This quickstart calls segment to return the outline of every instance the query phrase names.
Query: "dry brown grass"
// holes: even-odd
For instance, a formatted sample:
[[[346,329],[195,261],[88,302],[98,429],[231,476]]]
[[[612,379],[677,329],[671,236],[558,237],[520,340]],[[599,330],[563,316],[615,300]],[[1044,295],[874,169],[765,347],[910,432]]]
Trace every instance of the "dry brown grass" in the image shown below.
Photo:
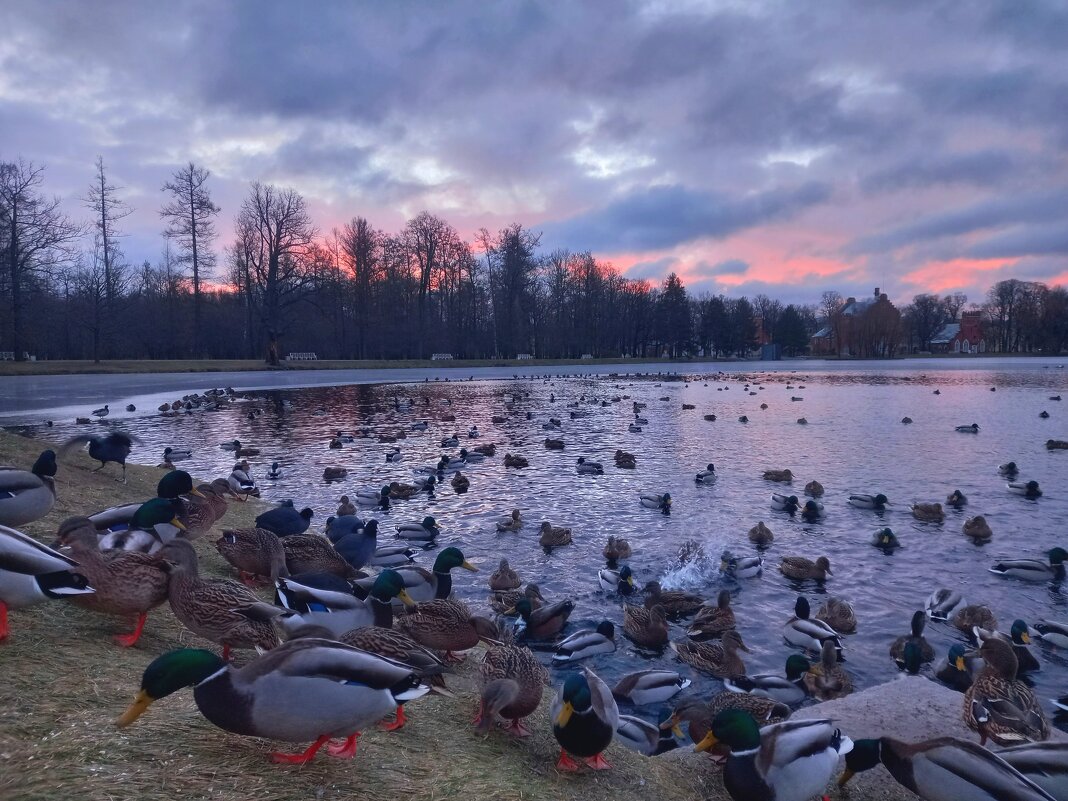
[[[367,732],[353,761],[339,761],[322,754],[306,767],[280,767],[268,763],[266,757],[275,744],[233,735],[213,727],[199,715],[189,690],[160,701],[131,728],[120,731],[112,723],[134,696],[144,667],[158,654],[180,646],[216,647],[183,630],[165,606],[152,613],[140,642],[129,650],[113,644],[111,634],[127,630],[127,622],[93,614],[67,602],[50,602],[11,614],[12,635],[0,651],[0,798],[7,799],[177,799],[371,799],[563,799],[594,801],[625,798],[665,801],[725,798],[717,771],[695,754],[648,759],[614,746],[608,752],[613,771],[562,776],[553,769],[558,750],[547,720],[548,699],[530,722],[534,737],[518,742],[499,732],[481,738],[470,724],[476,706],[474,665],[480,658],[476,650],[448,681],[458,697],[429,696],[410,705],[411,722],[398,733]],[[128,486],[118,482],[114,464],[94,475],[91,461],[81,453],[61,462],[57,505],[49,516],[25,529],[44,541],[50,541],[59,522],[67,516],[153,496],[161,470],[130,466]],[[30,464],[45,444],[0,432],[0,463]],[[197,543],[205,574],[230,575],[230,569],[215,552],[210,535]],[[224,521],[227,528],[249,524],[262,507],[232,503]]]

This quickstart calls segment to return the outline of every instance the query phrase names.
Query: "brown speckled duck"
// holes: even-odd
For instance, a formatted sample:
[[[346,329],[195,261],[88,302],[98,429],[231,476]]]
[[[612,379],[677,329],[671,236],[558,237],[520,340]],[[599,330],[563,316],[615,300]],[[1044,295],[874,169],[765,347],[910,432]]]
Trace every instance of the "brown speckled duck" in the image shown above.
[[[215,543],[216,549],[229,564],[238,570],[240,580],[248,586],[253,586],[260,580],[268,581],[272,587],[277,577],[289,577],[284,549],[281,541],[273,532],[259,528],[223,530],[221,537]]]
[[[489,578],[489,586],[492,591],[518,589],[521,585],[521,581],[516,571],[511,568],[507,559],[501,559],[498,569],[493,572]]]
[[[820,556],[814,562],[804,557],[796,556],[784,556],[780,564],[780,570],[786,577],[797,580],[805,580],[809,579],[823,581],[829,576],[833,575],[829,560],[826,556]]]

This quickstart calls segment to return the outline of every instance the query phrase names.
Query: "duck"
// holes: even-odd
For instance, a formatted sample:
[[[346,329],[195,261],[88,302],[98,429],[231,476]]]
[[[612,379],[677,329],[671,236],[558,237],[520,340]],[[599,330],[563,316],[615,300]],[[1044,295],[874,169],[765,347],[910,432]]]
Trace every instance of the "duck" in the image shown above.
[[[715,716],[708,732],[694,748],[698,751],[704,751],[720,743],[731,749],[723,773],[723,784],[734,801],[753,801],[760,799],[783,801],[803,801],[822,794],[837,767],[840,756],[849,752],[854,744],[835,727],[833,721],[824,719],[783,722],[761,728],[749,713],[738,709],[726,709]]]
[[[580,456],[577,460],[577,464],[576,469],[579,474],[603,474],[603,465],[598,462],[593,462],[587,461],[585,457]]]
[[[623,746],[646,756],[656,756],[677,749],[679,744],[675,737],[684,737],[680,727],[670,724],[671,710],[665,707],[660,710],[657,723],[655,724],[633,715],[620,714],[618,727],[614,739]]]
[[[659,494],[650,492],[643,492],[638,494],[640,502],[643,507],[651,509],[657,509],[661,511],[665,514],[669,514],[672,506],[672,501],[670,493]]]
[[[857,626],[857,622],[853,606],[845,600],[834,597],[828,597],[817,612],[815,620],[825,622],[838,633],[855,633]]]
[[[520,587],[522,583],[518,575],[515,570],[511,568],[507,559],[501,559],[498,569],[491,574],[489,578],[489,586],[491,590],[507,590],[516,589]]]
[[[981,542],[989,541],[992,537],[993,533],[984,516],[979,515],[965,521],[962,527],[963,533],[974,541]]]
[[[1036,671],[1041,669],[1041,665],[1031,651],[1029,645],[1031,640],[1029,627],[1023,619],[1015,619],[1011,626],[1009,635],[1007,636],[994,630],[975,626],[972,633],[980,644],[991,637],[997,637],[1008,640],[1012,645],[1013,651],[1017,659],[1018,666],[1017,670],[1018,674]]]
[[[602,554],[610,566],[616,563],[621,559],[629,559],[632,554],[632,549],[628,540],[624,538],[611,535],[609,535],[607,542],[603,549]]]
[[[775,511],[785,511],[792,515],[800,508],[800,502],[796,495],[787,495],[780,493],[773,493],[771,497],[771,508]]]
[[[602,753],[612,741],[619,726],[619,714],[617,705],[608,686],[589,668],[584,667],[580,671],[569,674],[553,700],[550,711],[554,736],[561,747],[561,752],[555,768],[562,772],[576,772],[581,768],[575,757],[594,770],[607,769],[611,767],[603,758]]]
[[[461,550],[455,547],[448,547],[439,552],[435,560],[432,571],[413,565],[402,566],[395,568],[395,572],[402,578],[407,597],[417,603],[434,599],[448,598],[452,596],[453,586],[451,570],[459,567],[475,573],[479,569],[467,561]],[[373,578],[355,580],[354,585],[369,589],[373,584]],[[395,606],[403,602],[407,603],[403,597],[397,595],[392,598]]]
[[[814,498],[819,498],[823,496],[825,491],[823,485],[814,480],[807,483],[804,488],[804,494]]]
[[[801,509],[801,513],[802,517],[806,522],[811,523],[818,521],[823,517],[824,511],[824,507],[822,503],[814,500],[807,500]]]
[[[470,486],[470,480],[460,472],[456,472],[451,480],[451,485],[456,493],[462,493],[467,491]]]
[[[616,651],[615,637],[615,627],[611,621],[604,620],[594,629],[583,629],[568,636],[558,644],[551,661],[555,665],[568,664],[600,654],[609,653]]]
[[[298,512],[293,506],[281,505],[263,512],[255,518],[255,526],[270,531],[279,537],[285,537],[299,535],[307,531],[314,516],[313,509],[306,507]]]
[[[273,763],[304,764],[312,760],[318,750],[335,737],[345,737],[343,745],[327,747],[333,757],[353,758],[359,733],[396,710],[402,704],[426,694],[430,688],[420,682],[418,672],[410,666],[331,640],[309,637],[290,640],[237,669],[212,652],[201,649],[182,649],[159,656],[146,668],[136,700],[117,721],[119,728],[131,725],[155,701],[188,686],[194,687],[194,699],[203,716],[220,728],[239,734],[292,742],[315,741],[302,754],[272,753]],[[286,714],[276,714],[283,707]]]
[[[980,734],[981,745],[989,738],[999,745],[1004,746],[1048,739],[1050,731],[1049,724],[1033,691],[1017,678],[1018,663],[1011,644],[1006,640],[995,637],[984,640],[979,650],[984,662],[984,667],[964,694],[963,713],[965,723]]]
[[[1005,752],[993,752],[973,742],[954,737],[945,737],[910,743],[885,736],[877,739],[860,739],[854,742],[852,751],[846,755],[846,768],[837,783],[843,789],[855,774],[873,768],[881,762],[897,782],[920,797],[934,801],[956,801],[961,798],[970,801],[1001,801],[1008,798],[1017,801],[1051,801],[1056,797],[1047,793],[1004,758]],[[1044,771],[1039,772],[1048,779],[1049,775]]]
[[[955,431],[962,433],[970,433],[975,434],[979,433],[979,426],[977,423],[973,423],[969,425],[962,425],[956,426]]]
[[[674,671],[658,669],[653,669],[629,673],[622,677],[612,690],[613,696],[619,700],[628,702],[637,706],[664,703],[692,685],[691,680]]]
[[[715,483],[717,476],[714,465],[713,463],[709,463],[704,471],[701,471],[696,474],[696,484],[711,484]]]
[[[737,421],[744,424],[749,422],[748,416],[744,415],[740,415]]]
[[[521,511],[518,509],[513,509],[510,515],[497,520],[496,529],[499,532],[512,532],[520,530],[523,526],[523,521],[521,517]]]
[[[513,455],[507,452],[503,461],[505,468],[515,468],[519,469],[529,467],[529,462],[526,458],[519,455]]]
[[[223,450],[232,451],[237,458],[260,456],[261,450],[256,448],[243,446],[240,441],[235,439],[230,443],[221,446]]]
[[[910,417],[906,416],[902,418],[901,423],[906,425],[911,424],[913,423],[913,419]]]
[[[780,567],[780,572],[788,578],[799,580],[808,580],[825,581],[827,577],[832,575],[829,559],[825,556],[818,557],[814,562],[804,557],[798,556],[786,556],[781,558]]]
[[[883,550],[888,552],[901,546],[901,542],[893,531],[889,527],[884,527],[874,532],[870,540],[870,544]]]
[[[551,548],[569,545],[572,543],[572,529],[561,527],[554,527],[549,521],[543,521],[540,528],[539,544],[544,548]]]
[[[99,545],[101,550],[116,549],[149,553],[155,553],[167,542],[172,540],[185,530],[185,526],[177,517],[173,501],[157,497],[139,505],[133,504],[104,510],[88,516],[100,536]]]
[[[532,610],[536,610],[546,603],[537,584],[530,582],[521,590],[494,591],[490,596],[489,602],[491,609],[498,615],[517,615],[518,613],[515,609],[516,605],[520,599],[525,597],[530,602]]]
[[[720,640],[711,642],[671,641],[670,647],[680,659],[695,668],[708,673],[718,678],[726,678],[736,676],[744,676],[746,672],[744,663],[737,651],[749,652],[738,632],[732,629],[724,632]]]
[[[454,653],[472,648],[483,638],[491,638],[497,635],[497,628],[493,622],[483,617],[472,615],[469,608],[461,601],[450,599],[435,599],[419,603],[408,609],[406,614],[397,622],[397,627],[425,647],[438,651],[445,651],[445,662],[458,660]]]
[[[960,509],[967,505],[967,498],[959,489],[955,489],[951,494],[947,496],[946,505],[955,509]]]
[[[632,569],[627,565],[623,565],[619,570],[607,568],[598,570],[598,583],[601,591],[608,593],[616,593],[626,596],[634,593],[635,585]]]
[[[236,495],[248,497],[250,496],[259,497],[260,491],[249,473],[249,466],[247,462],[242,462],[235,465],[227,480],[231,489]]]
[[[669,629],[667,619],[667,613],[664,607],[660,605],[654,605],[650,608],[628,604],[623,604],[624,632],[638,646],[648,648],[660,648],[668,644],[669,636]]]
[[[925,612],[932,620],[947,621],[954,612],[967,605],[964,599],[958,591],[947,588],[941,588],[932,592],[925,602]]]
[[[49,448],[40,454],[29,471],[21,470],[12,467],[0,466],[0,525],[16,527],[35,522],[49,513],[55,504],[55,477],[58,469],[55,452]]]
[[[385,461],[388,463],[394,463],[399,462],[403,459],[401,449],[398,447],[394,447],[385,453]]]
[[[286,562],[286,556],[281,540],[272,532],[262,528],[224,530],[215,544],[217,551],[229,564],[237,569],[241,580],[249,586],[253,585],[258,577],[266,578],[272,587],[279,576],[286,577],[289,573]]]
[[[415,556],[422,550],[402,544],[394,544],[392,545],[378,545],[371,557],[366,563],[369,566],[385,568],[396,568],[412,564]]]
[[[937,679],[951,688],[959,692],[964,692],[970,687],[973,681],[973,675],[967,659],[967,653],[963,645],[955,643],[950,647],[946,660],[938,665],[935,670],[935,675]]]
[[[763,472],[763,476],[764,480],[775,482],[786,483],[792,482],[793,478],[793,474],[789,469],[779,470],[770,469]]]
[[[635,423],[630,423],[628,426],[628,433],[642,433],[643,429],[642,426]]]
[[[1041,621],[1035,624],[1034,628],[1037,632],[1036,636],[1043,641],[1060,648],[1068,648],[1068,624],[1052,621]]]
[[[535,609],[530,599],[524,595],[517,602],[513,610],[520,616],[524,625],[523,630],[523,637],[532,640],[545,640],[553,637],[562,630],[574,608],[574,602],[568,599],[551,604],[546,604]]]
[[[811,666],[808,660],[798,654],[791,654],[786,660],[784,677],[777,674],[759,674],[752,676],[741,675],[724,678],[724,687],[729,691],[737,693],[745,693],[764,698],[793,707],[797,706],[809,697],[809,691],[805,681],[805,677]]]
[[[73,448],[88,444],[88,451],[90,458],[101,463],[93,472],[101,470],[109,463],[118,463],[122,469],[122,483],[127,483],[126,472],[126,461],[132,449],[135,438],[123,432],[115,431],[104,436],[78,435],[67,440],[60,449],[61,455],[66,456]]]
[[[652,580],[648,582],[643,589],[645,596],[644,604],[647,609],[656,606],[662,606],[666,614],[672,617],[692,615],[703,607],[705,599],[700,595],[683,591],[664,591],[659,581]]]
[[[687,634],[692,640],[703,641],[719,637],[726,631],[735,628],[736,622],[734,612],[731,606],[731,596],[729,590],[723,589],[718,593],[716,605],[704,605],[700,607],[694,620],[687,630]]]
[[[839,651],[843,648],[840,634],[824,621],[810,619],[810,605],[806,597],[800,595],[795,602],[794,615],[788,620],[783,629],[784,640],[791,645],[816,653],[820,653],[825,642],[832,642]]]
[[[636,469],[637,465],[637,460],[634,454],[618,449],[617,450],[614,455],[614,460],[618,469]]]
[[[989,568],[989,572],[1001,576],[1036,582],[1057,581],[1064,579],[1065,575],[1065,568],[1064,563],[1068,558],[1068,553],[1063,548],[1055,547],[1047,552],[1048,563],[1035,559],[1026,559],[1004,560]]]
[[[109,413],[109,407],[107,403],[101,408],[96,409],[91,412],[92,416],[100,418],[106,417]]]
[[[811,696],[821,701],[826,701],[844,697],[853,691],[852,679],[839,662],[838,652],[833,642],[828,640],[823,643],[819,663],[811,666],[803,678],[805,686]]]
[[[358,507],[376,507],[382,509],[388,509],[390,505],[390,493],[389,486],[385,485],[378,490],[365,489],[356,491],[353,499]]]
[[[951,620],[952,625],[964,634],[973,637],[976,627],[984,629],[997,630],[997,621],[992,611],[985,605],[976,604],[963,606],[957,609]]]
[[[164,448],[163,455],[164,461],[170,461],[183,460],[191,458],[193,454],[193,450],[186,448],[177,448],[169,446]]]
[[[900,670],[905,668],[905,651],[907,644],[912,643],[918,647],[921,663],[928,663],[934,660],[935,656],[934,650],[923,634],[927,619],[926,614],[923,610],[917,610],[913,615],[911,621],[911,631],[909,635],[903,635],[897,638],[891,643],[889,651],[891,656],[897,664]]]
[[[875,495],[865,494],[858,494],[850,495],[847,502],[852,506],[862,509],[876,510],[880,511],[885,509],[889,503],[887,498],[884,494],[880,493]]]
[[[761,575],[763,571],[764,557],[760,556],[744,557],[733,556],[729,551],[725,551],[721,558],[720,571],[726,575],[735,579],[752,578]]]
[[[427,483],[411,484],[395,481],[391,481],[389,485],[391,499],[407,500],[416,496],[428,486]],[[434,483],[435,480],[433,476],[427,476],[426,482]]]
[[[413,541],[430,543],[434,542],[441,532],[436,520],[433,516],[425,516],[421,522],[417,523],[406,523],[396,527],[397,537]]]
[[[481,454],[488,457],[494,457],[496,452],[496,443],[487,443],[489,444],[480,445],[473,448],[473,452]]]
[[[470,452],[464,448],[460,448],[459,455],[460,459],[466,464],[478,464],[483,462],[487,458],[484,454],[476,452]]]
[[[998,474],[1009,478],[1013,478],[1017,476],[1019,471],[1017,464],[1013,461],[1012,461],[998,465]]]
[[[913,503],[911,507],[912,514],[915,519],[921,522],[934,523],[941,523],[944,519],[944,512],[941,503]]]
[[[770,529],[761,520],[756,525],[748,531],[748,539],[759,547],[768,547],[774,540],[774,536]]]
[[[445,437],[440,440],[440,447],[444,448],[448,448],[457,447],[459,444],[459,440],[458,436],[454,434],[454,435],[449,437]]]
[[[387,629],[392,628],[394,623],[392,599],[399,596],[404,603],[414,607],[414,600],[407,594],[402,577],[393,569],[385,569],[376,577],[365,598],[357,598],[353,585],[344,579],[328,573],[306,573],[276,580],[276,602],[286,611],[279,621],[281,628],[291,635],[303,626],[310,625],[322,626],[333,633],[335,637],[353,629],[372,625]]]
[[[1036,499],[1042,496],[1042,491],[1037,481],[1031,480],[1029,481],[1016,481],[1010,482],[1006,485],[1008,490],[1012,493],[1022,495],[1026,498],[1031,499]]]
[[[769,699],[754,695],[726,691],[717,693],[706,703],[695,701],[682,704],[674,709],[671,717],[664,725],[679,725],[684,722],[687,724],[687,736],[695,746],[707,735],[711,728],[712,722],[719,713],[727,709],[742,710],[751,715],[763,725],[784,721],[790,717],[791,711],[788,706]]]
[[[532,734],[523,724],[522,720],[533,714],[540,705],[545,685],[549,684],[549,673],[536,658],[529,648],[509,643],[498,642],[488,647],[479,668],[481,688],[479,712],[474,724],[482,731],[488,731],[502,718],[507,721],[505,731],[517,737],[527,737]]]
[[[266,473],[266,477],[271,480],[279,480],[284,476],[284,472],[278,462],[272,462],[271,466]]]
[[[546,438],[544,441],[545,448],[551,450],[564,450],[565,444],[562,439]]]

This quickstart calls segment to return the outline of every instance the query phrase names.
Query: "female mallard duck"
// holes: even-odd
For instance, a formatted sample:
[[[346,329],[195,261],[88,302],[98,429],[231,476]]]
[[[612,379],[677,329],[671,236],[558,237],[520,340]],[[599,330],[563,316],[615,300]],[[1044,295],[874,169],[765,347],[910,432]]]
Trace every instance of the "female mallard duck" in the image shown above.
[[[376,577],[365,598],[361,599],[355,595],[356,590],[350,583],[334,575],[326,573],[314,573],[279,579],[276,584],[276,602],[290,612],[279,621],[283,629],[291,633],[306,625],[323,626],[336,636],[360,627],[372,625],[387,629],[392,628],[394,619],[392,601],[396,596],[409,605],[414,603],[403,586],[403,579],[393,570],[385,569]]]
[[[992,531],[984,516],[980,515],[969,519],[963,524],[962,529],[963,533],[974,541],[981,542],[988,542],[992,537]]]
[[[901,635],[893,641],[889,650],[891,656],[902,670],[905,665],[905,647],[910,642],[919,647],[921,662],[926,663],[933,661],[936,655],[933,648],[923,635],[926,624],[926,613],[922,610],[918,610],[912,615],[910,635]]]
[[[822,648],[820,661],[817,665],[812,665],[805,675],[803,681],[810,695],[820,701],[826,701],[844,697],[853,691],[853,684],[850,676],[839,663],[838,653],[832,641],[825,641]]]
[[[720,571],[727,576],[737,579],[757,577],[762,574],[764,560],[763,556],[743,557],[735,557],[726,550],[721,557]]]
[[[483,638],[493,638],[497,633],[497,627],[488,619],[472,615],[467,606],[460,601],[448,599],[435,599],[417,604],[409,608],[407,612],[397,623],[397,627],[425,647],[444,652],[446,661],[458,661],[453,652],[464,651],[474,647]]]
[[[737,709],[728,709],[718,714],[712,722],[709,732],[694,749],[702,752],[721,742],[731,750],[723,770],[723,784],[734,801],[803,801],[823,794],[837,767],[840,756],[850,751],[853,743],[836,728],[831,720],[788,721],[761,728],[749,713]]]
[[[798,654],[791,654],[787,659],[785,667],[785,677],[774,674],[760,674],[753,676],[740,675],[723,679],[726,690],[737,693],[745,693],[765,698],[793,707],[801,703],[810,695],[805,679],[811,666],[807,659]]]
[[[1020,579],[1026,581],[1042,582],[1063,580],[1065,576],[1065,568],[1064,563],[1068,558],[1068,553],[1063,548],[1055,547],[1047,552],[1048,564],[1040,560],[1030,559],[1004,560],[989,568],[989,572],[1002,576]]]
[[[965,692],[973,682],[972,671],[968,663],[967,653],[963,645],[956,643],[949,648],[947,659],[936,668],[935,675],[937,679],[958,692]]]
[[[640,502],[643,507],[653,509],[657,509],[665,514],[669,514],[672,506],[672,501],[670,493],[666,493],[660,494],[648,492],[643,492],[638,494]]]
[[[821,498],[824,494],[824,486],[817,481],[813,480],[806,484],[804,490],[805,495],[815,498]]]
[[[282,505],[266,511],[257,516],[255,520],[256,527],[268,530],[282,538],[303,534],[309,529],[310,523],[314,516],[313,509],[306,507],[298,512],[292,505]]]
[[[941,503],[913,503],[911,507],[912,514],[915,519],[921,522],[934,523],[939,523],[943,522],[945,516]]]
[[[997,629],[997,620],[988,606],[976,604],[961,606],[954,613],[950,622],[956,629],[969,636],[973,636],[976,627],[993,631]]]
[[[544,599],[537,584],[529,582],[523,590],[494,591],[489,598],[490,607],[496,614],[503,615],[509,614],[514,615],[518,614],[515,608],[521,598],[526,598],[530,603],[532,610],[537,610],[545,603]]]
[[[784,470],[765,470],[763,473],[763,479],[769,481],[783,483],[788,483],[793,481],[793,473],[788,469]]]
[[[605,620],[598,624],[595,629],[583,629],[568,636],[558,644],[552,659],[553,664],[558,665],[574,662],[600,654],[614,652],[616,648],[615,639],[615,626],[609,621]]]
[[[644,604],[646,608],[661,606],[667,615],[672,617],[692,615],[703,607],[705,599],[700,595],[683,591],[664,591],[659,581],[654,580],[647,583],[643,589],[645,596]]]
[[[698,609],[696,617],[687,631],[687,636],[696,641],[704,641],[720,637],[724,632],[735,628],[735,616],[730,604],[731,598],[729,590],[724,589],[719,592],[716,606],[703,605]]]
[[[1008,798],[1017,801],[1050,801],[1054,798],[1003,758],[1005,752],[995,753],[973,742],[953,737],[942,737],[909,744],[889,737],[855,740],[852,751],[846,755],[846,769],[838,780],[839,787],[844,787],[855,774],[872,768],[881,762],[898,783],[922,798],[932,801],[1001,801]],[[1063,772],[1063,761],[1059,766]]]
[[[980,652],[985,666],[963,696],[963,715],[965,723],[980,734],[983,744],[988,737],[999,745],[1014,745],[1025,741],[1046,740],[1049,736],[1049,724],[1033,691],[1025,684],[1017,679],[1017,660],[1009,641],[992,637],[981,644]]]
[[[851,604],[842,599],[834,597],[828,597],[815,616],[815,620],[824,622],[831,626],[837,633],[855,633],[857,626],[855,612]]]
[[[996,755],[1051,796],[1056,801],[1065,801],[1068,797],[1068,746],[1063,742],[1044,742],[1023,744],[999,750]]]
[[[952,508],[960,509],[967,505],[967,498],[959,489],[955,489],[951,494],[947,496],[946,505]]]
[[[507,590],[519,588],[521,585],[521,581],[515,570],[510,567],[507,559],[502,559],[497,570],[492,573],[489,578],[489,586],[491,590]]]
[[[695,668],[720,678],[736,676],[744,676],[746,672],[744,662],[738,654],[738,650],[749,652],[737,630],[727,630],[718,642],[701,643],[692,641],[671,641],[670,646],[680,659]]]
[[[313,638],[298,638],[285,643],[237,669],[210,652],[198,649],[181,649],[160,656],[146,668],[136,700],[117,722],[121,728],[132,724],[153,702],[187,686],[194,686],[194,698],[202,714],[217,727],[238,734],[292,742],[315,741],[301,754],[272,753],[271,758],[275,763],[303,764],[311,760],[317,751],[333,737],[347,738],[341,747],[327,747],[333,756],[349,758],[355,755],[358,733],[393,712],[400,704],[426,694],[430,688],[420,683],[418,673],[408,666],[335,641]]]
[[[512,532],[520,530],[523,526],[523,522],[521,518],[521,513],[519,509],[513,509],[510,515],[497,521],[495,529],[499,532]]]
[[[931,593],[925,604],[925,610],[928,616],[934,620],[947,621],[954,612],[967,604],[960,593],[955,590],[944,588],[940,588]]]
[[[519,455],[513,455],[507,452],[503,460],[505,468],[525,468],[529,466],[529,463],[527,459]]]
[[[399,500],[409,500],[421,492],[424,485],[417,485],[393,481],[389,483],[390,497]]]
[[[475,452],[488,457],[494,457],[496,452],[496,445],[493,443],[483,445],[479,445],[472,449]]]
[[[814,562],[804,557],[796,556],[786,556],[781,558],[780,572],[788,578],[799,580],[808,580],[825,581],[827,577],[832,575],[829,559],[825,556],[818,557]]]
[[[1031,651],[1029,645],[1031,640],[1029,627],[1023,619],[1016,619],[1012,624],[1009,636],[997,632],[995,628],[988,629],[976,626],[973,630],[973,634],[980,645],[988,639],[995,637],[1007,640],[1011,643],[1018,665],[1017,674],[1036,671],[1041,669],[1041,665]]]
[[[787,495],[780,493],[773,493],[771,497],[771,508],[775,511],[784,511],[792,515],[800,508],[800,502],[796,495]]]
[[[570,600],[565,600],[535,608],[531,600],[524,595],[517,602],[514,609],[519,615],[522,621],[522,633],[525,638],[531,640],[543,640],[552,638],[562,630],[574,608],[574,602]]]
[[[972,433],[977,434],[979,431],[979,427],[977,423],[973,423],[969,425],[964,425],[956,426],[955,430],[960,433]]]
[[[314,534],[306,534],[287,537],[280,539],[274,537],[282,551],[287,574],[297,576],[307,573],[328,573],[343,578],[355,577],[356,569],[336,549],[327,538]]]
[[[889,527],[880,529],[873,533],[870,541],[871,545],[882,549],[888,553],[901,546],[900,541],[896,535]]]
[[[482,687],[479,713],[475,723],[482,731],[488,731],[501,718],[508,720],[505,730],[517,737],[528,737],[532,733],[523,725],[522,720],[532,714],[540,705],[545,685],[549,683],[549,674],[528,648],[508,643],[499,643],[487,648],[479,669]]]
[[[367,489],[357,491],[354,496],[354,500],[358,507],[376,507],[382,509],[388,509],[390,504],[390,490],[388,485],[382,487],[378,491]]]
[[[635,672],[623,676],[613,689],[613,695],[618,699],[640,706],[657,703],[664,703],[691,685],[691,681],[674,671],[654,669]]]
[[[348,473],[347,469],[343,467],[329,466],[323,470],[323,480],[328,483],[342,480],[347,477]]]
[[[717,476],[714,465],[715,464],[709,463],[704,471],[701,471],[696,474],[696,484],[711,484],[715,483]]]
[[[404,539],[420,542],[433,543],[440,534],[440,529],[433,516],[427,516],[419,523],[407,523],[396,527],[397,536]]]
[[[271,480],[280,480],[284,475],[284,471],[280,466],[278,462],[272,462],[271,466],[266,473],[266,477]]]
[[[60,524],[55,545],[68,547],[81,572],[96,592],[75,598],[82,605],[100,613],[136,618],[134,632],[115,637],[120,645],[131,647],[137,642],[142,632],[149,612],[167,600],[169,577],[160,560],[168,557],[166,546],[155,557],[140,552],[114,551],[104,554],[99,550],[97,533],[91,521],[84,517],[71,517]]]
[[[470,487],[470,480],[460,472],[456,472],[450,482],[453,489],[458,493],[466,492]]]
[[[1050,644],[1060,648],[1068,648],[1068,624],[1051,621],[1040,621],[1033,626],[1037,633],[1037,637]]]
[[[254,586],[259,579],[266,579],[272,587],[278,577],[285,577],[289,575],[282,541],[272,532],[259,528],[223,530],[221,537],[215,543],[216,549],[225,560],[239,571],[239,578],[248,586]]]
[[[539,544],[544,548],[550,549],[556,547],[566,546],[572,544],[572,530],[568,528],[552,526],[548,521],[544,521],[541,525],[540,530]]]
[[[571,772],[579,771],[579,764],[571,757],[578,757],[589,767],[596,770],[611,768],[601,755],[611,742],[619,725],[619,715],[616,703],[608,686],[589,668],[584,668],[579,672],[569,674],[553,701],[550,712],[553,725],[553,733],[562,750],[556,766],[558,771]]]
[[[623,610],[624,623],[623,627],[626,635],[639,646],[649,648],[659,648],[668,644],[669,632],[666,609],[660,605],[654,605],[648,608],[624,603]]]
[[[774,540],[774,536],[770,529],[760,520],[755,527],[750,529],[748,533],[749,540],[759,547],[768,547]]]
[[[603,465],[598,462],[587,461],[585,457],[578,457],[576,469],[579,474],[604,474]]]
[[[632,570],[627,564],[616,570],[607,568],[598,570],[598,583],[601,591],[608,593],[617,593],[625,596],[633,593],[635,586]]]
[[[228,477],[227,481],[232,491],[239,496],[250,497],[259,497],[260,491],[249,472],[249,466],[248,462],[243,461],[236,464]]]
[[[44,450],[29,471],[19,470],[12,467],[0,466],[0,524],[11,527],[24,525],[36,521],[49,513],[55,502],[55,487],[54,478],[57,471],[56,456],[53,450]]]
[[[799,596],[795,602],[794,615],[786,623],[783,630],[784,638],[791,645],[818,653],[822,651],[823,644],[828,641],[832,642],[839,651],[843,648],[840,636],[830,625],[823,621],[810,619],[810,604],[804,596]]]
[[[604,548],[602,553],[607,562],[610,566],[622,559],[629,559],[632,554],[632,550],[628,540],[623,538],[610,535]]]
[[[848,504],[857,508],[881,511],[886,509],[889,504],[888,498],[883,494],[879,493],[874,495],[866,494],[856,494],[848,496]]]
[[[614,460],[618,469],[636,469],[637,463],[636,457],[634,454],[618,449],[617,450],[614,455]]]
[[[1026,498],[1031,499],[1037,499],[1043,494],[1037,481],[1031,480],[1026,482],[1022,481],[1009,482],[1006,486],[1011,493],[1022,495]]]

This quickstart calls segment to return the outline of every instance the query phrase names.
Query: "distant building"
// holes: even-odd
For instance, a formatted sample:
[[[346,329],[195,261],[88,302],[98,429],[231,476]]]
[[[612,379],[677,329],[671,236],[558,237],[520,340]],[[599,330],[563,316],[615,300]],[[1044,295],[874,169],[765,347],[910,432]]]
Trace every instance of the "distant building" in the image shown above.
[[[986,343],[983,335],[982,316],[981,311],[967,311],[962,313],[960,321],[947,324],[931,341],[931,352],[939,353],[974,354],[986,352]]]
[[[811,350],[814,355],[833,355],[865,358],[892,357],[899,347],[902,327],[900,311],[889,301],[888,296],[876,287],[872,296],[866,299],[847,298],[841,307],[811,339]]]

